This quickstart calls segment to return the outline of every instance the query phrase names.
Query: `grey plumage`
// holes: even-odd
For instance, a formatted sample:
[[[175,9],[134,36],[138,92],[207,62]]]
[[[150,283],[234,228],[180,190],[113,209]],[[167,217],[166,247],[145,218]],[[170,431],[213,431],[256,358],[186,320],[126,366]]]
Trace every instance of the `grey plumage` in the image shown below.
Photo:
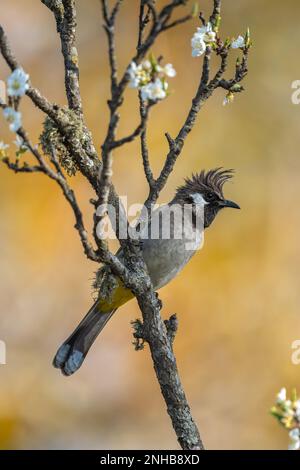
[[[223,191],[223,186],[233,175],[233,170],[225,170],[219,168],[195,175],[185,180],[185,184],[177,189],[174,199],[168,204],[157,210],[153,211],[150,223],[141,231],[142,249],[143,255],[154,289],[157,290],[167,284],[180,272],[203,243],[203,228],[208,228],[220,210],[225,207],[240,208],[237,204],[224,198]],[[71,375],[80,367],[87,353],[95,340],[115,311],[115,309],[108,313],[101,313],[96,302],[72,334],[59,349],[53,361],[54,366],[61,369],[65,375]],[[192,215],[184,221],[183,227],[174,217],[170,217],[169,236],[164,238],[161,220],[169,215],[169,211],[177,206],[182,207],[187,204]],[[198,206],[204,204],[204,211],[202,223],[202,228],[195,224]],[[104,276],[99,295],[105,291],[109,290],[110,277]],[[156,229],[156,237],[151,236],[151,229],[154,225]],[[121,249],[117,254],[122,260],[123,254]]]

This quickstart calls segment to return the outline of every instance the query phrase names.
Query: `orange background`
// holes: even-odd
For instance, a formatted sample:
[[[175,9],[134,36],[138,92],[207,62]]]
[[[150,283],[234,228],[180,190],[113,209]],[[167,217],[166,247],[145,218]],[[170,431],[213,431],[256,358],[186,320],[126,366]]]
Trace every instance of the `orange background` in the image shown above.
[[[255,45],[251,52],[246,89],[231,106],[223,107],[224,91],[217,91],[203,109],[160,201],[168,201],[184,177],[203,168],[222,166],[236,169],[236,178],[226,188],[226,195],[241,204],[242,212],[224,211],[206,234],[206,245],[178,278],[161,291],[165,317],[176,311],[181,322],[175,349],[184,386],[207,449],[287,448],[287,435],[267,413],[281,386],[299,386],[300,367],[291,363],[291,342],[300,338],[299,258],[299,182],[300,108],[291,103],[291,83],[300,78],[299,48],[300,42],[300,3],[295,0],[278,1],[240,0],[236,2],[224,2],[221,34],[235,37],[249,26]],[[154,374],[148,350],[138,353],[133,350],[130,322],[140,315],[135,301],[123,307],[106,328],[79,373],[70,378],[63,377],[50,365],[54,352],[92,303],[91,284],[96,266],[85,259],[73,223],[73,215],[55,184],[40,175],[16,175],[0,166],[1,298],[0,337],[7,344],[7,365],[0,366],[0,448],[175,448],[176,442]],[[38,0],[13,0],[1,3],[1,21],[8,34],[14,51],[35,85],[53,101],[64,104],[63,65],[53,19],[50,13]],[[195,20],[160,37],[152,52],[176,67],[177,77],[170,80],[171,95],[153,109],[149,141],[154,172],[159,171],[167,151],[164,131],[174,136],[182,123],[197,85],[201,60],[191,58],[190,39],[197,25]],[[109,88],[105,37],[101,27],[101,14],[98,0],[80,0],[78,4],[78,46],[80,57],[82,95],[87,120],[99,148],[105,134],[108,114],[106,104]],[[128,196],[129,202],[143,202],[147,191],[137,142],[115,153],[114,181],[120,194]],[[124,70],[134,52],[137,30],[138,1],[126,0],[123,5],[118,24],[118,54],[120,70]],[[119,129],[120,137],[129,132],[138,124],[136,91],[128,90]],[[25,126],[37,143],[43,116],[24,98],[22,105]],[[78,175],[72,181],[86,214],[87,225],[91,227],[92,209],[88,201],[92,193],[86,181]],[[10,143],[13,137],[1,117],[1,139]],[[8,74],[5,64],[0,61],[0,78],[5,80]],[[200,2],[204,12],[209,14],[211,1]]]

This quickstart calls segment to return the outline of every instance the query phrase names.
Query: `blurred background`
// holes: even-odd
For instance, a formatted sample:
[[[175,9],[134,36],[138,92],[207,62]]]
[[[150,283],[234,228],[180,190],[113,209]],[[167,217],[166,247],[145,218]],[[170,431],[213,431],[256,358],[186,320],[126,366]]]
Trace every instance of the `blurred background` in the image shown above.
[[[223,212],[206,235],[205,245],[180,276],[161,291],[165,317],[176,311],[181,322],[175,345],[181,378],[207,449],[283,449],[287,447],[288,436],[268,413],[281,386],[300,388],[300,367],[291,363],[291,343],[300,337],[300,243],[299,187],[300,107],[291,103],[291,83],[300,78],[299,48],[300,44],[300,3],[296,0],[264,2],[257,0],[240,0],[236,2],[224,2],[221,35],[238,37],[249,25],[254,43],[249,62],[250,72],[245,82],[246,92],[236,97],[233,104],[223,107],[224,91],[219,90],[205,105],[160,201],[167,202],[184,177],[203,168],[221,166],[237,169],[234,181],[226,186],[226,195],[241,204],[242,212]],[[50,364],[57,348],[89,308],[92,301],[92,282],[96,266],[84,257],[77,234],[73,228],[73,214],[54,183],[39,175],[16,175],[0,166],[1,298],[0,337],[7,344],[7,365],[0,365],[0,447],[4,449],[50,448],[171,449],[177,445],[154,374],[148,350],[137,353],[133,348],[130,321],[140,316],[136,302],[132,301],[122,308],[108,325],[79,372],[70,378],[63,377]],[[38,0],[1,1],[0,17],[16,55],[35,85],[53,101],[64,104],[63,67],[53,16]],[[152,52],[175,66],[178,75],[170,81],[171,95],[153,109],[149,140],[154,171],[159,171],[167,151],[164,132],[175,135],[182,123],[197,85],[201,60],[191,58],[190,39],[198,24],[195,20],[160,37]],[[82,0],[78,3],[78,45],[80,57],[82,95],[87,120],[99,149],[105,134],[108,116],[106,102],[109,91],[106,39],[103,32],[99,1]],[[131,202],[143,202],[147,192],[137,141],[115,154],[114,175],[117,190]],[[123,72],[133,54],[137,35],[138,0],[124,1],[117,27],[119,68]],[[128,90],[119,129],[120,137],[130,132],[138,123],[136,90]],[[37,143],[43,117],[25,98],[22,103],[25,126]],[[92,209],[88,201],[93,194],[84,178],[77,176],[71,180],[86,214],[87,225],[91,227]],[[1,140],[12,144],[13,137],[1,116]],[[202,0],[199,6],[208,16],[212,1]],[[9,72],[1,59],[0,78],[5,80]]]

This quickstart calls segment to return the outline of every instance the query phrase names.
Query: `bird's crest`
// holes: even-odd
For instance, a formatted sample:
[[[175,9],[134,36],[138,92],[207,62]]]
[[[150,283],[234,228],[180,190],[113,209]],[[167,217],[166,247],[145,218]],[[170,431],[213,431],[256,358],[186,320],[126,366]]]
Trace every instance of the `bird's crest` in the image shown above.
[[[217,168],[207,171],[203,170],[197,174],[193,174],[191,178],[185,178],[185,185],[178,188],[177,192],[194,192],[213,191],[223,198],[223,187],[225,183],[234,176],[234,170],[230,169],[226,170],[222,168]]]

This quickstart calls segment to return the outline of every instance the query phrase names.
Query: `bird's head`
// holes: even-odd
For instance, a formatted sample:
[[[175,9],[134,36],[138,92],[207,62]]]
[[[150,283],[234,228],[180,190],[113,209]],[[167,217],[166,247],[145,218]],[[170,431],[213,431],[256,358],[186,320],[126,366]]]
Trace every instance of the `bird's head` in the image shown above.
[[[198,174],[194,174],[191,178],[185,179],[185,184],[177,189],[175,201],[185,204],[199,205],[204,206],[204,228],[208,228],[220,210],[227,207],[231,208],[240,209],[240,207],[234,202],[225,198],[223,192],[223,187],[226,181],[232,178],[234,171],[232,170],[225,170],[221,168],[217,168],[206,172],[203,170]]]

